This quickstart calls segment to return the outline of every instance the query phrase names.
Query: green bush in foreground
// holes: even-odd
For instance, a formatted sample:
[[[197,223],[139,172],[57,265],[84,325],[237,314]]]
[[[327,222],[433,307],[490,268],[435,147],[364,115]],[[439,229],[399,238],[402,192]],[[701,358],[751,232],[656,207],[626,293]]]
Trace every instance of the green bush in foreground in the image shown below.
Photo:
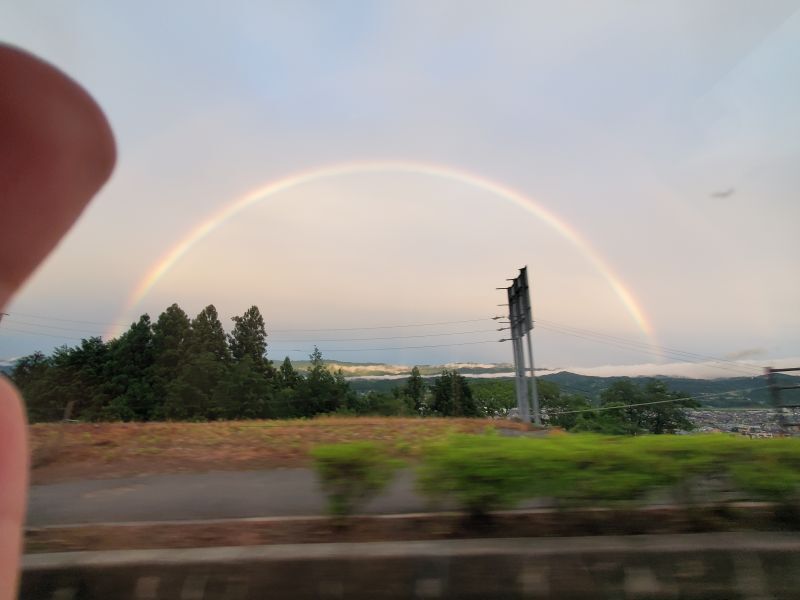
[[[436,499],[451,497],[473,514],[480,514],[501,508],[510,507],[524,498],[535,494],[531,479],[526,473],[530,456],[520,438],[502,438],[495,435],[472,436],[458,435],[428,447],[418,474],[418,486],[422,492]]]
[[[640,502],[649,494],[659,490],[684,490],[678,497],[684,502],[692,501],[692,494],[686,491],[700,480],[724,479],[748,498],[774,501],[789,505],[797,500],[800,489],[800,439],[749,440],[723,435],[611,437],[596,435],[571,435],[542,438],[505,438],[494,435],[455,435],[430,447],[424,456],[418,472],[419,489],[434,498],[450,498],[472,514],[481,514],[502,508],[508,508],[525,499],[547,497],[564,506],[577,505],[603,506]]]
[[[389,457],[381,447],[370,442],[353,442],[318,446],[312,450],[315,468],[320,478],[323,489],[327,495],[329,513],[335,516],[346,516],[351,514],[367,501],[379,493],[391,480],[400,462]]]

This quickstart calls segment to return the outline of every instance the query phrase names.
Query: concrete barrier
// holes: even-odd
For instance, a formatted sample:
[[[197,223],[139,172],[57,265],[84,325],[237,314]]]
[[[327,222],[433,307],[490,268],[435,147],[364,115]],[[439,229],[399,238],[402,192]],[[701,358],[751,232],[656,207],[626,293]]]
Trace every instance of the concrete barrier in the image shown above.
[[[732,599],[800,598],[800,535],[792,533],[713,533],[699,534],[467,540],[282,545],[174,550],[143,550],[25,555],[20,598],[35,600],[119,599],[124,600],[237,600],[287,598],[517,598]]]

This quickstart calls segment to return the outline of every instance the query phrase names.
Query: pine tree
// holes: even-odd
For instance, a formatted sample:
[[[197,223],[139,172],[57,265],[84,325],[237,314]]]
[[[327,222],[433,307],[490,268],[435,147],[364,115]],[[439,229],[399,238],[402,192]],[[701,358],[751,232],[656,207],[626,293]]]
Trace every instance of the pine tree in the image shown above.
[[[414,366],[407,382],[402,391],[411,401],[414,414],[419,415],[423,414],[425,410],[424,398],[426,386],[423,378],[422,378],[418,367]]]
[[[302,380],[302,384],[298,394],[299,404],[298,409],[302,416],[312,416],[316,414],[333,412],[344,406],[347,406],[348,396],[351,392],[349,385],[340,371],[335,374],[331,373],[325,364],[321,351],[315,346],[314,350],[310,357],[310,367],[306,377]]]
[[[440,376],[434,381],[432,411],[437,414],[443,416],[472,417],[480,416],[480,411],[469,387],[467,380],[456,371],[449,371],[445,369]]]
[[[191,345],[193,353],[210,352],[219,362],[228,363],[231,357],[226,335],[216,309],[213,305],[207,305],[196,317],[191,323],[192,333]]]
[[[170,384],[176,379],[180,371],[188,363],[191,332],[191,325],[188,315],[176,304],[172,304],[159,317],[157,321],[153,326],[153,363],[151,369],[152,386],[155,397],[155,404],[149,417],[153,418],[162,418]]]
[[[109,361],[108,368],[110,404],[104,417],[113,420],[146,420],[150,418],[155,408],[155,401],[151,376],[151,369],[153,362],[153,334],[149,316],[145,313],[119,338],[109,342]]]
[[[279,388],[297,388],[303,377],[294,368],[288,356],[284,360],[279,369],[277,375]]]
[[[267,337],[264,320],[257,306],[252,306],[241,316],[233,316],[234,327],[232,333],[228,336],[231,353],[235,361],[241,361],[246,357],[250,357],[253,367],[262,372],[266,373],[270,370],[271,364],[266,357],[267,345],[266,341]]]
[[[187,339],[186,349],[174,374],[174,379],[166,385],[163,413],[164,418],[180,420],[200,420],[219,417],[221,411],[215,410],[213,399],[217,388],[225,378],[230,367],[231,358],[225,333],[214,306],[210,305],[201,311],[191,323],[191,333]]]
[[[18,360],[11,374],[11,378],[20,391],[27,407],[28,418],[31,422],[54,421],[63,418],[65,404],[54,384],[52,360],[39,351]]]

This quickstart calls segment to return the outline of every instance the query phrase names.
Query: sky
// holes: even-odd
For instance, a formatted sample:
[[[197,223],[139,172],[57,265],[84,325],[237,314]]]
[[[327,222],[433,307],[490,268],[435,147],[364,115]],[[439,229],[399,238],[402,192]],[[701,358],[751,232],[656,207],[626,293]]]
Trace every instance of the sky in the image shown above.
[[[24,48],[55,64],[85,86],[105,110],[117,139],[119,158],[115,174],[64,241],[10,305],[0,327],[0,360],[98,335],[116,336],[143,312],[155,317],[175,301],[191,315],[214,303],[225,324],[255,303],[266,317],[270,358],[305,358],[316,343],[330,359],[408,364],[511,361],[511,347],[499,341],[506,280],[527,264],[532,282],[536,366],[585,368],[701,362],[710,357],[733,362],[716,362],[720,375],[757,373],[763,365],[791,364],[800,354],[800,278],[798,274],[800,204],[800,1],[533,2],[157,2],[8,0],[0,3],[0,40]]]

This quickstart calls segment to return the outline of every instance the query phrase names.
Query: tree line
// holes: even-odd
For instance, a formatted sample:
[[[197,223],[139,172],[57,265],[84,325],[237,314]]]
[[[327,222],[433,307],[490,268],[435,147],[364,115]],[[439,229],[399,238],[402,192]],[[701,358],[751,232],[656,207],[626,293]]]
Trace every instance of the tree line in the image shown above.
[[[626,378],[614,382],[601,392],[599,400],[595,405],[581,394],[564,393],[555,382],[537,379],[537,389],[544,423],[575,432],[591,432],[612,435],[633,435],[641,433],[673,433],[680,430],[688,431],[694,428],[685,410],[700,407],[699,403],[684,393],[672,390],[661,380],[653,379],[641,384]],[[472,383],[474,396],[485,412],[500,415],[505,414],[516,405],[513,380],[484,380]]]
[[[107,342],[93,336],[72,347],[63,345],[48,356],[38,351],[17,361],[10,377],[23,393],[31,422],[62,420],[66,418],[85,421],[131,421],[301,418],[336,412],[355,414],[398,415],[482,416],[464,377],[447,370],[430,387],[424,383],[416,367],[407,384],[388,394],[354,392],[340,371],[330,370],[316,346],[305,373],[295,369],[288,356],[277,368],[267,356],[267,334],[262,314],[256,305],[232,319],[234,328],[226,334],[215,307],[209,304],[193,320],[175,303],[162,312],[154,323],[145,313],[120,336]]]
[[[162,312],[154,323],[145,313],[120,336],[107,342],[92,336],[75,346],[60,346],[49,357],[38,351],[17,361],[10,377],[23,393],[31,422],[71,419],[86,421],[198,421],[228,419],[281,419],[310,417],[328,413],[393,416],[503,417],[516,404],[512,381],[469,381],[456,371],[444,370],[440,376],[427,381],[416,366],[407,381],[388,392],[355,393],[341,371],[330,370],[316,346],[306,372],[296,370],[287,356],[277,368],[267,356],[267,334],[264,319],[257,305],[232,318],[233,328],[226,334],[215,307],[209,304],[193,320],[175,303]],[[555,383],[537,380],[544,421],[571,430],[624,435],[646,431],[660,433],[692,428],[683,410],[694,403],[667,389],[662,382],[655,380],[642,387],[623,379],[602,393],[600,407],[593,407],[583,396],[563,393]]]

